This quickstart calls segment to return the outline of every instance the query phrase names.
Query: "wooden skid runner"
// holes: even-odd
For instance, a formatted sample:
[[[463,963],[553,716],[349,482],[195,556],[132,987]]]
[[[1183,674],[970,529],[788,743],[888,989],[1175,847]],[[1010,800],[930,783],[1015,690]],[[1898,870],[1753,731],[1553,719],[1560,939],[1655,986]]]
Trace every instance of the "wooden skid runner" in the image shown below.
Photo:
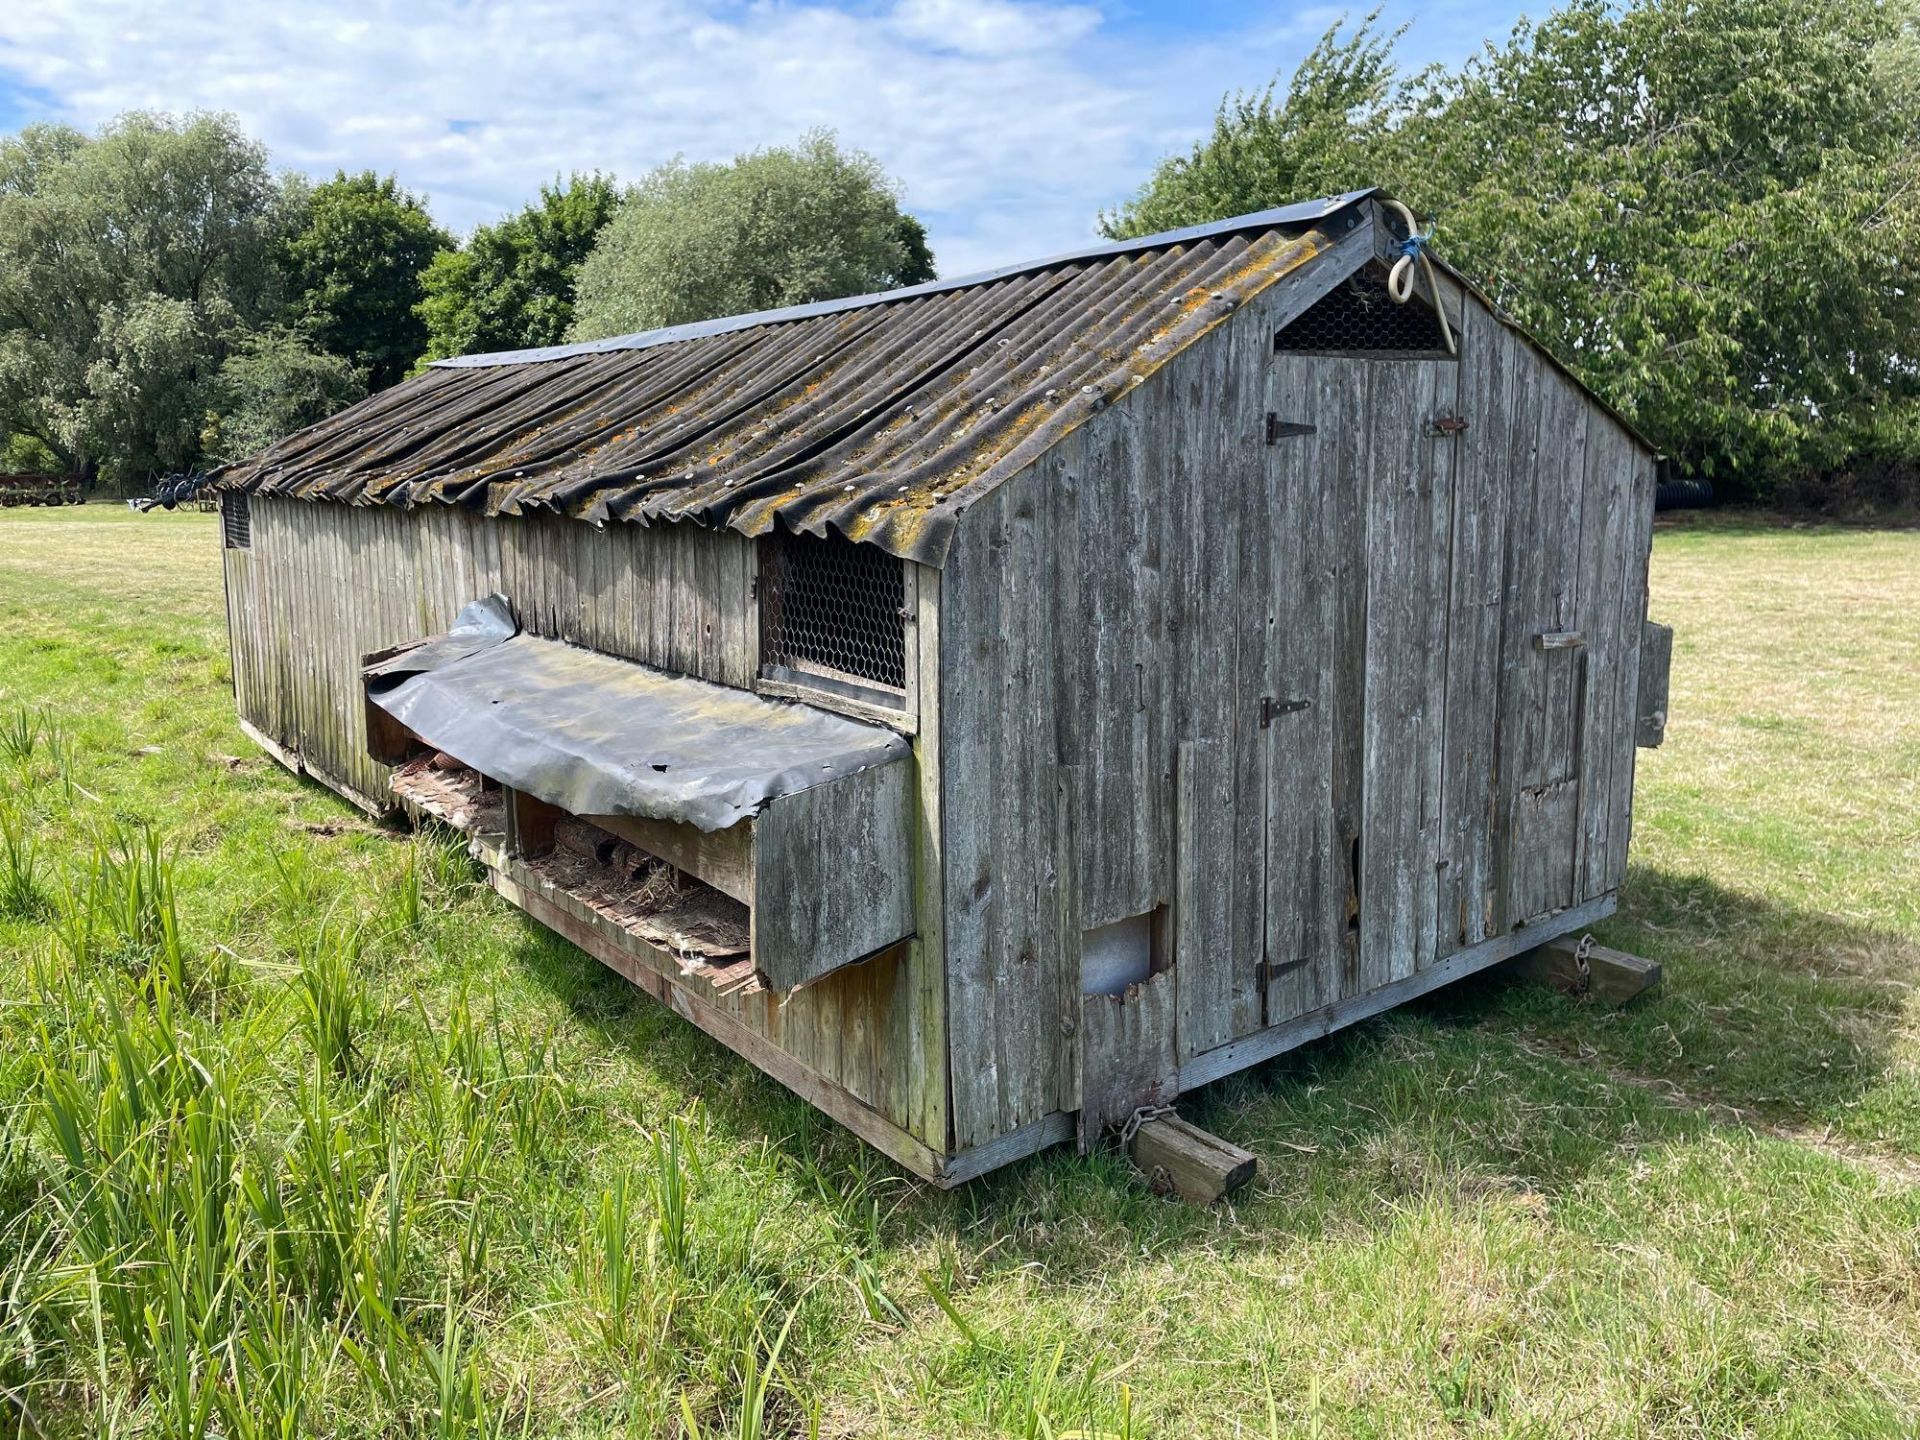
[[[1162,1187],[1198,1204],[1210,1204],[1249,1181],[1257,1170],[1257,1158],[1250,1152],[1221,1139],[1176,1116],[1168,1115],[1144,1121],[1133,1130],[1127,1147],[1129,1157],[1158,1190]]]
[[[1515,975],[1549,985],[1564,992],[1617,1007],[1661,985],[1662,969],[1659,963],[1593,943],[1589,937],[1558,937],[1516,958],[1512,965]]]

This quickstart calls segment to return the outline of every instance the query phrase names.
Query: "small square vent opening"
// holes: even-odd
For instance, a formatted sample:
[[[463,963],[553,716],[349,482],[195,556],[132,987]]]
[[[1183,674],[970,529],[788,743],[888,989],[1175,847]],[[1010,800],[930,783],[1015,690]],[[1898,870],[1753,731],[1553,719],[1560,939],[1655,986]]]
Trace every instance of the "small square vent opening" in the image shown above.
[[[1082,993],[1117,996],[1170,967],[1167,908],[1163,907],[1083,931],[1081,959]]]
[[[222,497],[221,507],[223,546],[227,549],[250,549],[251,540],[250,527],[250,497],[248,492],[226,492]]]
[[[791,672],[880,689],[890,697],[904,696],[906,685],[905,600],[905,562],[876,547],[838,537],[779,534],[765,542],[761,590],[763,664]]]

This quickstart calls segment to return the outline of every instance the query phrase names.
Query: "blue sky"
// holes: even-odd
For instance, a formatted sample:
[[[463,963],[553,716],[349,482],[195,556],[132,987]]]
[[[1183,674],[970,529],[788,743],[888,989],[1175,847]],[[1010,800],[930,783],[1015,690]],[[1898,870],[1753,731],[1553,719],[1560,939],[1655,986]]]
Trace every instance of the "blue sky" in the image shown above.
[[[228,110],[270,146],[277,164],[324,176],[339,167],[396,172],[456,232],[516,207],[555,174],[594,167],[632,178],[673,155],[715,160],[823,125],[877,156],[903,186],[905,203],[927,221],[941,272],[952,275],[1066,249],[1090,239],[1097,211],[1124,198],[1157,160],[1203,133],[1222,94],[1290,70],[1344,6],[1138,0],[856,0],[838,5],[772,0],[337,0],[326,5],[250,0],[27,0],[0,6],[0,132],[44,118],[91,127],[127,108]],[[1454,61],[1509,31],[1521,7],[1499,0],[1393,1],[1382,23],[1411,25],[1400,46],[1404,62]]]

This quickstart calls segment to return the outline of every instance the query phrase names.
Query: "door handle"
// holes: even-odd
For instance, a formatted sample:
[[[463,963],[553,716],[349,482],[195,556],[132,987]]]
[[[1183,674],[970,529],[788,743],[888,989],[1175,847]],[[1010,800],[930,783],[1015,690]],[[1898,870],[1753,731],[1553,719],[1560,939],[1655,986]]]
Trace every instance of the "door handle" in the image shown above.
[[[1535,636],[1535,646],[1544,651],[1582,648],[1586,643],[1584,635],[1577,631],[1547,631]]]

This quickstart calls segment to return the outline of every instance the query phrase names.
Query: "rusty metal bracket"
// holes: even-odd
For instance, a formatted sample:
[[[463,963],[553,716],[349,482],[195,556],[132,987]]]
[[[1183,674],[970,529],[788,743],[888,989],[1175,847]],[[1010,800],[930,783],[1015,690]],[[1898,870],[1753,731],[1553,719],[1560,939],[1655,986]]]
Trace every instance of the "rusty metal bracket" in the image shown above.
[[[1435,417],[1431,423],[1432,433],[1447,438],[1452,438],[1466,432],[1469,422],[1465,417],[1454,412],[1443,412]]]

